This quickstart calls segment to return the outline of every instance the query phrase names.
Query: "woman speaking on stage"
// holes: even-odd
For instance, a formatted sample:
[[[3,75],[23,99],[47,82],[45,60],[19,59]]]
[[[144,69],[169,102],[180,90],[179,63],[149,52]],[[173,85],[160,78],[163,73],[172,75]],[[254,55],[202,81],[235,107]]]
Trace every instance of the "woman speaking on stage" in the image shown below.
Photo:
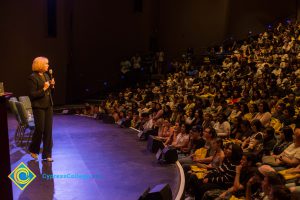
[[[48,74],[49,62],[46,57],[38,57],[33,60],[32,69],[33,73],[29,77],[29,96],[31,101],[33,112],[35,127],[35,129],[32,137],[32,141],[29,147],[29,151],[32,158],[38,161],[38,156],[40,151],[41,140],[43,143],[42,159],[49,162],[53,162],[52,155],[52,148],[53,144],[52,135],[53,111],[53,105],[52,94],[54,87],[55,83],[54,78],[50,78]]]

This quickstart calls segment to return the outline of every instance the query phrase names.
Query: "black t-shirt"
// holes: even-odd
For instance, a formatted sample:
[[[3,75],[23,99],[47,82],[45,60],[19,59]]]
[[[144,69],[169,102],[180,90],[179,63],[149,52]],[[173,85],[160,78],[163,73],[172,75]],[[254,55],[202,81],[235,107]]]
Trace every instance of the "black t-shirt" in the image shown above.
[[[206,143],[204,139],[202,138],[198,139],[200,140],[193,140],[193,146],[196,148],[194,149],[198,149],[204,147],[205,143]]]

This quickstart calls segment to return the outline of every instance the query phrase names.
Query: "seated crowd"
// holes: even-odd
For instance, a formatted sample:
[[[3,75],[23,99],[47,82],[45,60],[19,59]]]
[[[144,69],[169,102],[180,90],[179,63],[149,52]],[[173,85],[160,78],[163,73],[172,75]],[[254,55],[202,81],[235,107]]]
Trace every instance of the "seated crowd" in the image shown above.
[[[116,123],[123,127],[132,127],[154,136],[163,142],[165,146],[174,146],[181,154],[179,161],[183,166],[185,173],[185,189],[187,199],[265,199],[275,200],[299,198],[300,156],[300,30],[300,24],[296,22],[290,22],[286,24],[279,23],[276,27],[254,37],[250,37],[240,44],[236,44],[232,47],[221,65],[206,62],[199,67],[194,65],[193,61],[181,63],[177,61],[171,63],[176,71],[168,75],[167,79],[147,85],[143,88],[127,88],[116,96],[110,95],[101,107],[101,111],[113,117]]]

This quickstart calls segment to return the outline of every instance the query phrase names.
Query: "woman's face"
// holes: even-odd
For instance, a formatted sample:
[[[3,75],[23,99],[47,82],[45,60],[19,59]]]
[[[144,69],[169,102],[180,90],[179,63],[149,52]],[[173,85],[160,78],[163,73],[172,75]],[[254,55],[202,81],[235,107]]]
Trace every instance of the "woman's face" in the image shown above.
[[[230,158],[232,154],[232,145],[230,145],[226,148],[225,149],[224,151],[225,157]]]
[[[288,97],[289,101],[291,101],[291,102],[295,100],[295,95],[293,94],[289,94]]]
[[[192,114],[191,110],[190,112],[189,110],[187,113],[187,117],[188,115],[190,117]]]
[[[263,113],[264,111],[264,106],[261,102],[258,106],[258,109],[260,113]]]
[[[165,127],[169,127],[170,123],[169,125],[169,121],[165,120],[163,124]]]
[[[242,158],[240,162],[240,164],[244,167],[248,166],[247,165],[247,157],[246,156],[242,156]]]
[[[176,122],[175,125],[174,129],[175,131],[179,131],[180,130],[180,126],[178,122]]]
[[[205,138],[209,138],[210,136],[210,130],[211,129],[207,128],[203,130],[203,137]]]
[[[239,122],[237,118],[233,118],[232,123],[234,124],[232,125],[238,126],[239,124]]]
[[[156,109],[160,110],[159,109],[161,108],[160,105],[161,104],[156,104]]]
[[[269,134],[265,131],[263,131],[263,139],[266,140],[271,137],[271,135],[267,135]]]
[[[281,141],[285,139],[284,136],[284,135],[281,131],[279,132],[275,132],[274,135],[277,141]]]
[[[185,128],[186,130],[185,124],[182,124],[180,128],[182,133],[185,133]]]
[[[156,108],[156,103],[153,103],[151,104],[152,108]]]
[[[288,110],[285,109],[283,112],[284,117],[289,118],[290,116]]]
[[[248,129],[247,128],[244,124],[240,124],[242,125],[240,126],[242,131],[244,132]]]
[[[254,90],[253,95],[254,97],[258,97],[258,93],[255,91]]]
[[[222,115],[218,115],[217,119],[218,121],[218,122],[222,123],[224,120]]]
[[[245,108],[245,106],[243,104],[240,106],[240,110],[244,112]]]
[[[203,118],[204,118],[205,121],[209,121],[209,119],[210,119],[208,114],[204,114]]]
[[[283,111],[281,110],[283,109],[281,105],[277,105],[276,108],[277,112]]]
[[[251,128],[256,134],[257,130],[257,129],[255,125],[253,124],[252,123]]]
[[[254,113],[254,106],[252,105],[249,106],[249,111],[250,113]]]
[[[238,91],[234,91],[234,97],[238,97]]]
[[[213,140],[211,146],[213,150],[216,150],[220,148],[220,145],[215,141],[217,140]]]
[[[41,72],[47,72],[49,67],[49,63],[48,59],[44,59],[41,64],[42,68],[41,66]]]

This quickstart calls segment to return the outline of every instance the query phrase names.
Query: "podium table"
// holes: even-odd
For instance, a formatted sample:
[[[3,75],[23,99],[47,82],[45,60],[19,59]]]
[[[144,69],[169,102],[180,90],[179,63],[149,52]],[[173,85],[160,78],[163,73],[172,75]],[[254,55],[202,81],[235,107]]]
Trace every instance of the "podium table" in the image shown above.
[[[12,96],[12,93],[4,93],[4,95],[0,96],[0,189],[2,198],[6,200],[12,200],[13,198],[12,187],[12,183],[8,176],[11,172],[10,156],[9,141],[8,129],[7,116],[6,99],[7,99]]]

